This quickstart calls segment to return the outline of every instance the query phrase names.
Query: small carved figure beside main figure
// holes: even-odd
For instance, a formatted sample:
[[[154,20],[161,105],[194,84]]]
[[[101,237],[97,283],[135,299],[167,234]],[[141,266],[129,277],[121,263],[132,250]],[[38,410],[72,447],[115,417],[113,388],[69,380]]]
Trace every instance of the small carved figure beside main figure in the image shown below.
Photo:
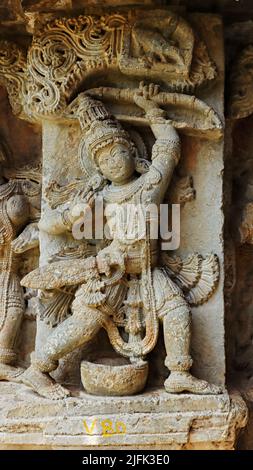
[[[40,217],[40,200],[41,188],[39,182],[42,173],[38,174],[38,169],[33,169],[27,166],[19,168],[8,168],[7,147],[2,142],[0,150],[1,165],[0,186],[0,307],[0,380],[20,382],[20,376],[24,369],[16,365],[17,359],[16,345],[25,311],[24,291],[20,284],[20,255],[29,250],[39,245],[39,238],[38,221]]]

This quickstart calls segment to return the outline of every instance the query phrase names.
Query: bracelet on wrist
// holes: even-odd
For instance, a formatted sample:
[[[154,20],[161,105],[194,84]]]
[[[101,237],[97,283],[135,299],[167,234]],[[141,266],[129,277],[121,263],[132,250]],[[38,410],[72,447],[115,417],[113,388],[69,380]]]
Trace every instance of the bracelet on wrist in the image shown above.
[[[160,108],[158,108],[154,107],[146,112],[146,117],[150,120],[163,117],[164,119],[166,116],[166,111],[165,111]]]

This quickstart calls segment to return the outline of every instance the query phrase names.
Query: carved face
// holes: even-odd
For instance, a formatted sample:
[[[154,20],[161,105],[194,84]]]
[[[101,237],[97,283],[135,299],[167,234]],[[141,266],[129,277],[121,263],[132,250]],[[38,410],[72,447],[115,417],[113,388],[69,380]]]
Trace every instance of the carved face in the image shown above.
[[[16,226],[20,226],[24,224],[27,220],[29,216],[29,205],[27,200],[24,196],[20,195],[16,195],[12,196],[8,199],[6,209],[7,209],[7,213],[12,223]]]
[[[110,181],[117,183],[123,183],[129,179],[133,175],[135,168],[133,156],[129,150],[127,146],[122,143],[113,143],[115,144],[106,147],[100,150],[97,155],[97,163],[102,174]]]

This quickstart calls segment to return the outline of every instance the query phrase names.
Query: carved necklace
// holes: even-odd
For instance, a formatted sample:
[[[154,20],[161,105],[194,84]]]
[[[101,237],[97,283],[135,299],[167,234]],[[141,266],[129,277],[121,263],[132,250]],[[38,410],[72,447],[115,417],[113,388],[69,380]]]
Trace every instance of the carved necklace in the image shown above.
[[[104,200],[109,203],[121,203],[125,202],[130,199],[143,187],[145,180],[144,175],[143,175],[134,180],[122,186],[107,185],[102,192]]]

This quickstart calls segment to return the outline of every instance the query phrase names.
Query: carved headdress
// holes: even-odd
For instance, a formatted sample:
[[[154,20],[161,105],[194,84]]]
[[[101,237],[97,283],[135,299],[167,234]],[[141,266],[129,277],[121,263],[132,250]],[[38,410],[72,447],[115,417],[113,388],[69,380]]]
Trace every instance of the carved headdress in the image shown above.
[[[85,135],[85,148],[88,156],[96,163],[96,158],[98,151],[115,142],[122,143],[127,146],[132,153],[134,153],[135,147],[128,133],[124,130],[119,122],[111,115],[109,113],[102,102],[96,100],[88,96],[82,94],[79,98],[78,103],[78,116],[81,127]]]

